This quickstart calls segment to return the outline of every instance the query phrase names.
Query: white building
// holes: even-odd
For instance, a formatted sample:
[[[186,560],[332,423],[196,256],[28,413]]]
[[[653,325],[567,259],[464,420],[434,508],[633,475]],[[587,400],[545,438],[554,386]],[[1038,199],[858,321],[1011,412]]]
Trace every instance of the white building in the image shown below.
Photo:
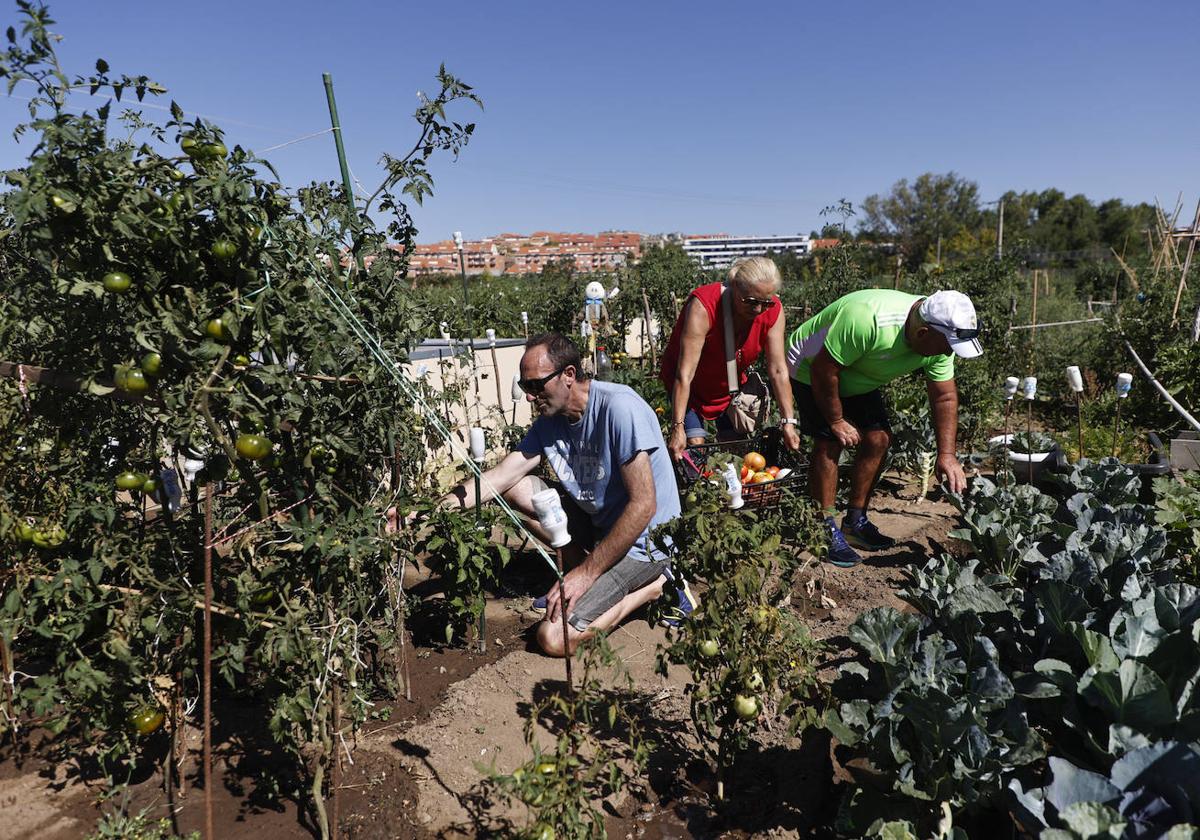
[[[703,268],[724,269],[740,258],[752,256],[763,256],[772,252],[778,253],[789,251],[799,256],[808,255],[811,250],[811,238],[807,235],[738,236],[723,234],[686,237],[682,244],[683,250]]]

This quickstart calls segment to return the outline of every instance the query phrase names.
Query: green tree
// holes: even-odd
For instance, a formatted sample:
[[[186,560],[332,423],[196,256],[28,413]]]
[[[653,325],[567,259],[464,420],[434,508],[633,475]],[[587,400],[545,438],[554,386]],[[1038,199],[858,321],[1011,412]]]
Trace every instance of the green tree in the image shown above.
[[[945,174],[923,173],[911,183],[906,179],[899,180],[886,195],[872,194],[861,203],[862,218],[858,229],[874,238],[894,239],[900,247],[909,267],[914,268],[931,259],[940,236],[944,241],[953,237],[961,231],[977,229],[981,217],[977,184],[959,176],[954,171]]]

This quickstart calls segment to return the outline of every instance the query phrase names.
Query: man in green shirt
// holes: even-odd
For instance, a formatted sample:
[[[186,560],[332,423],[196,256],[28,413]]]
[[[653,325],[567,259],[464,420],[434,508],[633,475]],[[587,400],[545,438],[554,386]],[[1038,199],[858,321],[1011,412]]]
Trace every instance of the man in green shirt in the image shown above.
[[[965,489],[965,476],[956,456],[957,392],[954,380],[954,356],[971,359],[981,353],[975,309],[969,298],[957,291],[938,291],[927,298],[887,289],[865,289],[843,296],[795,329],[788,338],[787,359],[801,430],[815,438],[810,476],[810,494],[824,508],[832,535],[828,561],[847,568],[862,562],[854,547],[875,551],[891,547],[895,542],[880,533],[867,517],[867,506],[891,441],[890,421],[880,388],[900,376],[922,368],[926,378],[937,443],[936,470],[954,493]],[[845,447],[858,447],[852,469],[848,510],[839,529],[834,518],[838,459]]]

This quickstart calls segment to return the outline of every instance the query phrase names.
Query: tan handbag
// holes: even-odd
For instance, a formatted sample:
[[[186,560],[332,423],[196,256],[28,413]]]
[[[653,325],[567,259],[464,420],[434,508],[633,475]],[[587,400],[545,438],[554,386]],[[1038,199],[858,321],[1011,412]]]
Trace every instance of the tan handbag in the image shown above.
[[[745,385],[740,385],[736,361],[738,353],[735,343],[732,314],[731,291],[727,285],[722,294],[722,300],[728,389],[732,399],[724,413],[737,434],[749,436],[762,424],[768,405],[768,387],[756,370],[749,371]]]

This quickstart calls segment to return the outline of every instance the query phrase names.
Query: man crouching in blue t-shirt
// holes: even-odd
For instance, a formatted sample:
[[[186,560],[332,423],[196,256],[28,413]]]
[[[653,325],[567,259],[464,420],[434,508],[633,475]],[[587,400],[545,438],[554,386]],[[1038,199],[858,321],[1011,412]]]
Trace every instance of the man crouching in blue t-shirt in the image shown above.
[[[554,473],[567,512],[572,542],[563,549],[569,633],[564,646],[559,584],[533,603],[546,612],[537,630],[537,642],[549,656],[573,654],[578,644],[595,630],[609,630],[641,606],[659,597],[670,572],[666,555],[649,540],[649,531],[681,514],[677,485],[658,420],[650,406],[629,386],[587,379],[577,346],[562,334],[548,333],[530,338],[520,363],[520,386],[540,414],[517,449],[484,474],[483,501],[499,492],[510,505],[530,518],[532,531],[548,541],[535,516],[531,497],[551,485],[532,474],[544,457]],[[473,495],[464,483],[451,492],[442,503],[472,507]],[[682,612],[690,612],[695,603],[683,582],[679,592]]]

